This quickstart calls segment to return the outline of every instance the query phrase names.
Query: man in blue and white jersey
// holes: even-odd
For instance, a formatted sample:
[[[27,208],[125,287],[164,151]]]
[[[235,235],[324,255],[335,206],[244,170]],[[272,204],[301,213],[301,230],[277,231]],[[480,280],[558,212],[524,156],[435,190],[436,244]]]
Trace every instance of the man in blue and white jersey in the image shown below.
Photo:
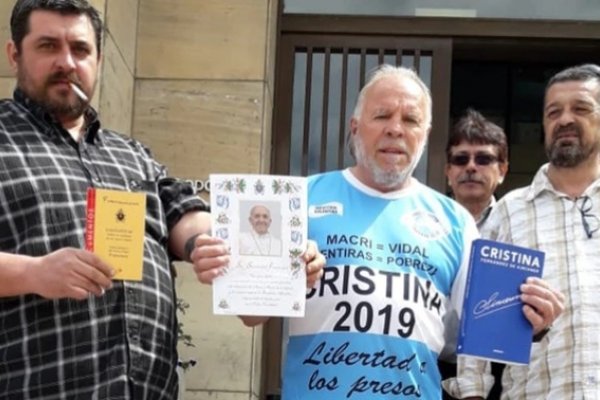
[[[314,274],[309,277],[305,318],[290,318],[282,396],[283,400],[420,398],[429,400],[441,398],[440,374],[437,368],[437,360],[447,347],[453,352],[471,242],[478,234],[474,220],[466,210],[451,199],[423,185],[411,176],[423,152],[431,126],[431,97],[426,86],[413,71],[401,67],[381,66],[361,91],[351,122],[350,145],[357,164],[349,169],[312,176],[309,182],[309,237],[316,241],[328,264],[313,287]],[[525,285],[524,292],[533,295],[530,301],[542,315],[547,312],[545,303],[537,300],[545,289],[539,285]],[[210,282],[219,262],[206,262],[212,267],[196,271],[201,281]],[[247,325],[264,322],[261,317],[241,317]],[[543,325],[534,319],[534,327]]]
[[[309,237],[317,241],[328,262],[323,277],[307,295],[306,318],[290,320],[290,336],[284,373],[284,399],[335,399],[412,398],[439,399],[441,393],[437,359],[444,347],[446,333],[455,336],[457,314],[461,304],[470,245],[478,233],[472,217],[452,200],[420,183],[411,175],[424,149],[431,123],[431,99],[427,88],[413,71],[384,65],[361,91],[351,122],[350,145],[357,164],[346,170],[327,173],[311,177],[309,184]]]
[[[328,262],[323,277],[307,295],[306,318],[290,320],[289,340],[283,378],[283,399],[370,399],[407,398],[440,399],[441,391],[437,360],[447,344],[453,350],[458,316],[461,306],[471,241],[478,236],[474,220],[468,212],[452,200],[420,183],[411,175],[423,152],[431,125],[431,99],[427,87],[412,70],[383,65],[361,91],[351,122],[350,145],[357,164],[349,169],[312,176],[309,182],[309,237],[317,242]],[[527,292],[545,289],[529,286]]]

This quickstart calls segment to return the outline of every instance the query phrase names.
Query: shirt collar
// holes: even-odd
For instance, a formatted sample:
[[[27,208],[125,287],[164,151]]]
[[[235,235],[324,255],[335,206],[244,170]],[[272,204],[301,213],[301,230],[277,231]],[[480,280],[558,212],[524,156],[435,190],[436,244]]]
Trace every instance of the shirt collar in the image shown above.
[[[44,107],[27,96],[20,88],[15,88],[13,95],[15,102],[19,104],[25,108],[38,119],[44,123],[44,124],[64,130],[62,126],[53,116],[48,113]],[[86,125],[86,132],[84,135],[84,140],[89,143],[91,143],[99,139],[100,125],[97,112],[89,105],[84,112],[84,117]]]
[[[270,232],[264,233],[265,234],[260,234],[254,231],[252,231],[253,235],[259,239],[266,239],[270,237]]]
[[[497,201],[496,202],[495,196],[492,196],[490,202],[482,212],[476,222],[478,228],[480,228],[485,222],[489,216],[490,213]]]
[[[543,193],[546,192],[550,192],[555,194],[560,197],[562,196],[566,196],[565,194],[555,190],[548,177],[548,171],[549,163],[546,163],[540,168],[534,177],[532,183],[527,190],[525,199],[528,201],[532,201]],[[587,193],[591,193],[596,191],[600,189],[600,179],[596,179],[585,191]]]

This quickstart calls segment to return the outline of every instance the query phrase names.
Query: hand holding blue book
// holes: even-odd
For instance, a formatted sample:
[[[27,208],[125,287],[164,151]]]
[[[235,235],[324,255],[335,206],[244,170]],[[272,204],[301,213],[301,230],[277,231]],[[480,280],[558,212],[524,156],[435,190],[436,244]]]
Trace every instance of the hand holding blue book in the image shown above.
[[[484,239],[478,239],[473,242],[460,326],[457,353],[503,363],[522,364],[529,364],[532,336],[532,326],[523,314],[522,308],[523,304],[520,298],[520,286],[529,276],[541,277],[544,263],[544,253],[536,250]]]

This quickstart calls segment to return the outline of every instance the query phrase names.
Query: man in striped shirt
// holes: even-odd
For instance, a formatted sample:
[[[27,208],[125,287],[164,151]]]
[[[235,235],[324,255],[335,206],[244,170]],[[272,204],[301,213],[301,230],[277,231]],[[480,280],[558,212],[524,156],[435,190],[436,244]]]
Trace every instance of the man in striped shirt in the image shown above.
[[[7,46],[8,59],[18,79],[13,99],[0,102],[0,399],[175,399],[177,394],[177,332],[175,293],[170,263],[172,259],[189,259],[198,234],[209,232],[210,219],[205,206],[189,185],[167,177],[163,168],[143,145],[134,140],[103,128],[90,104],[99,72],[102,25],[98,12],[84,0],[16,0],[11,19],[11,39]],[[92,253],[83,250],[86,217],[86,190],[91,187],[144,193],[146,197],[145,229],[143,251],[143,275],[141,281],[112,281],[115,266],[109,266]]]
[[[526,366],[507,366],[503,376],[503,399],[600,399],[600,308],[597,303],[600,286],[600,66],[588,64],[565,69],[551,78],[546,88],[544,110],[545,145],[549,163],[540,168],[530,186],[516,190],[504,196],[495,206],[483,231],[483,235],[489,238],[539,249],[546,252],[543,279],[566,295],[564,311],[545,335],[533,343],[530,365]],[[459,358],[459,376],[452,386],[453,395],[460,398],[480,398],[485,396],[490,385],[485,363],[470,359]]]

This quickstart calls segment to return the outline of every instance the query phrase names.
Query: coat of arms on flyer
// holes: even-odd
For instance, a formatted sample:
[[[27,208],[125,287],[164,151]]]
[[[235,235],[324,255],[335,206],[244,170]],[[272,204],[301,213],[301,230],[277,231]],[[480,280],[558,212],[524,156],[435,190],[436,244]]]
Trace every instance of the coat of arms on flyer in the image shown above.
[[[299,177],[267,175],[227,174],[210,174],[211,194],[212,235],[222,239],[230,246],[230,263],[225,273],[213,282],[213,310],[215,314],[304,317],[306,288],[305,263],[301,257],[307,246],[307,199],[306,178]]]

